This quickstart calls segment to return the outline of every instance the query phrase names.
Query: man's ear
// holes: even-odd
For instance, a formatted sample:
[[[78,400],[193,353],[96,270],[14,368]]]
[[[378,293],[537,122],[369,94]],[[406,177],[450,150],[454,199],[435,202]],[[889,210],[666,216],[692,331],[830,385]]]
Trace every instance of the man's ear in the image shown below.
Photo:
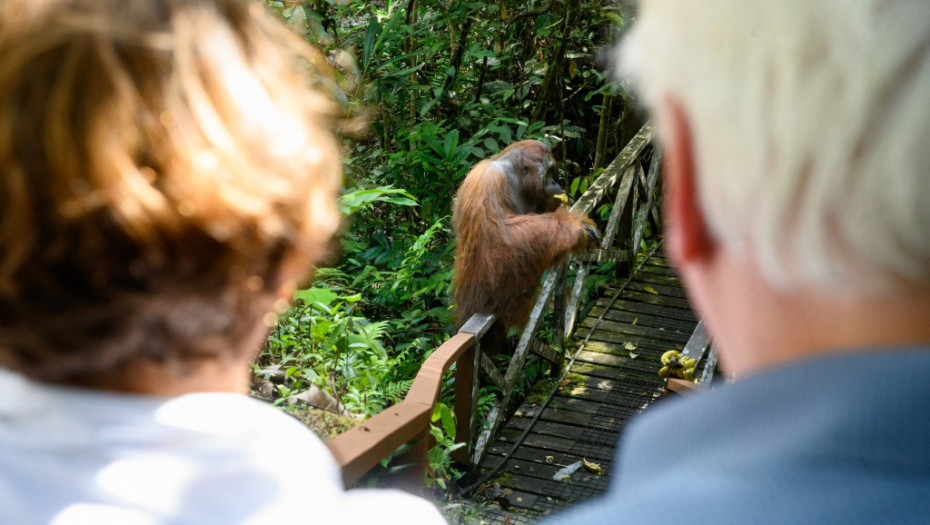
[[[714,240],[708,232],[697,189],[697,169],[690,123],[682,107],[676,100],[668,98],[663,109],[666,119],[664,123],[665,197],[666,251],[678,266],[696,262],[710,255],[715,247]]]

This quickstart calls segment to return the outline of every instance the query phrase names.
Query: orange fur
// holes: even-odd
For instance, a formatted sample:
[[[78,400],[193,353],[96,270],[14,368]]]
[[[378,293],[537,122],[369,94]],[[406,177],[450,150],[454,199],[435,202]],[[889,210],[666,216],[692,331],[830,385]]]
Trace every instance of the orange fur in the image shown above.
[[[538,141],[523,141],[510,146],[494,157],[478,163],[469,173],[458,190],[453,210],[453,225],[458,239],[452,295],[459,324],[465,323],[474,313],[494,313],[505,328],[520,327],[526,324],[536,296],[540,279],[545,269],[570,252],[582,252],[596,236],[593,222],[584,215],[571,212],[552,196],[552,189],[561,190],[552,179],[542,176],[554,164],[550,149]]]

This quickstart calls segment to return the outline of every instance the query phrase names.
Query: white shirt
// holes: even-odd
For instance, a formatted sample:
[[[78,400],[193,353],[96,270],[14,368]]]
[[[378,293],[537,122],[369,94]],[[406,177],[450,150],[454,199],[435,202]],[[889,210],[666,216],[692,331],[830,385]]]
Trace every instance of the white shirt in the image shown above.
[[[108,525],[257,524],[288,525],[310,523],[333,525],[362,523],[435,524],[446,523],[432,503],[395,490],[343,490],[338,467],[323,443],[299,422],[264,403],[236,394],[190,394],[171,399],[53,386],[32,381],[0,369],[0,524]]]

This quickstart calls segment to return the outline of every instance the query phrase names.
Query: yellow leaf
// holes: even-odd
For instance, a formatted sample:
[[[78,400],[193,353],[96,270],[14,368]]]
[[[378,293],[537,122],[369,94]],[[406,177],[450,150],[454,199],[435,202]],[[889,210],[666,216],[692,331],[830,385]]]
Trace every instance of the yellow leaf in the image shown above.
[[[508,11],[505,5],[502,2],[501,7],[501,16],[502,20],[507,20],[509,17]]]
[[[601,466],[597,463],[589,461],[583,457],[583,466],[590,471],[600,476],[602,472]]]
[[[637,324],[638,320],[638,318],[634,318],[633,322],[632,320],[632,325],[635,326]]]
[[[645,289],[643,290],[651,294],[658,295],[658,293],[654,288],[647,286],[643,288]]]

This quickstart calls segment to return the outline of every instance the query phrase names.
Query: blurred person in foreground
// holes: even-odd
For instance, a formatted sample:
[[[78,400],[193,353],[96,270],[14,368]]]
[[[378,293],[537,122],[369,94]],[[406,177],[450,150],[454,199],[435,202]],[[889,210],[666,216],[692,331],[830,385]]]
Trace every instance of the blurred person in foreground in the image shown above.
[[[248,397],[249,362],[312,263],[320,259],[339,222],[335,199],[342,178],[330,101],[313,85],[323,66],[320,55],[273,20],[259,2],[228,0],[7,0],[0,4],[0,366],[0,524],[442,523],[442,518],[431,503],[395,491],[343,491],[338,467],[320,440],[293,418]]]
[[[642,0],[636,24],[621,46],[621,69],[636,85],[654,115],[665,154],[667,249],[686,283],[691,301],[715,338],[722,364],[736,382],[694,397],[670,401],[647,411],[627,428],[611,470],[615,477],[605,496],[570,509],[548,523],[655,524],[677,520],[692,524],[921,524],[930,522],[930,512],[921,504],[930,497],[930,165],[930,4],[924,0]]]

